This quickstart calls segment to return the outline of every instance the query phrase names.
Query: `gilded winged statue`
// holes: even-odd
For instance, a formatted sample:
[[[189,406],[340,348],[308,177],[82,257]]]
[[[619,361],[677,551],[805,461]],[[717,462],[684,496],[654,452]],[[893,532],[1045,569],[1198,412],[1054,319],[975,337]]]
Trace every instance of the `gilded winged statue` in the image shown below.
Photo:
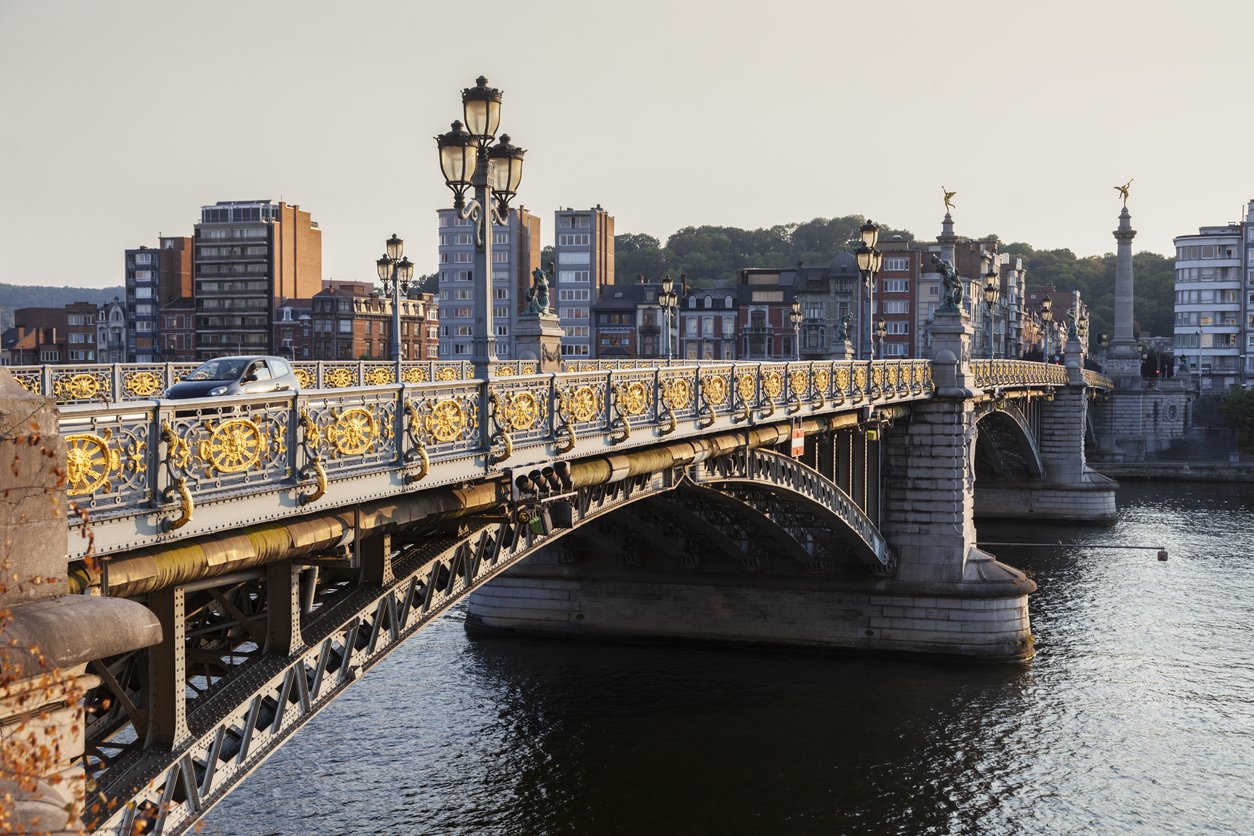
[[[948,191],[942,185],[942,190],[944,197],[944,204],[947,212],[949,212],[955,208],[956,208],[951,199],[956,195],[956,191]]]
[[[1130,186],[1134,179],[1131,179],[1121,186],[1114,186],[1114,189],[1121,194],[1123,207],[1126,208],[1129,196]]]

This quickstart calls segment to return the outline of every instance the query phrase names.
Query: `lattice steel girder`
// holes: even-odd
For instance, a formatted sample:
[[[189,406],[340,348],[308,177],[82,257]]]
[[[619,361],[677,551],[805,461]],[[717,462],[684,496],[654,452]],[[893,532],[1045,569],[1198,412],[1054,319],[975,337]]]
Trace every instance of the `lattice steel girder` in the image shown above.
[[[194,716],[194,727],[203,731],[174,749],[148,749],[144,758],[126,761],[122,770],[103,775],[100,784],[114,800],[107,806],[99,794],[92,801],[104,813],[88,825],[129,832],[139,817],[146,817],[157,832],[182,833],[262,762],[292,733],[397,645],[470,592],[527,555],[558,540],[571,529],[558,529],[550,536],[539,535],[528,526],[504,521],[474,527],[464,538],[404,572],[379,593],[360,585],[305,622],[306,649],[285,658],[272,653],[253,668],[267,671],[261,682],[238,696],[215,717],[207,713],[222,708],[221,698],[205,700]],[[673,489],[679,480],[667,472],[581,491],[574,512],[577,527],[627,505]]]

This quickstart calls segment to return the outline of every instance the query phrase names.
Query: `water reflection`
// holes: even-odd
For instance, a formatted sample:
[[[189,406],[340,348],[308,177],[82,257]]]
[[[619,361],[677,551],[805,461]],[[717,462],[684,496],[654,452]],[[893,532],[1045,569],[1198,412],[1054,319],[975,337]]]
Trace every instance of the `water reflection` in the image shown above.
[[[1244,644],[1254,586],[1250,555],[1254,528],[1254,491],[1228,486],[1129,486],[1120,491],[1121,519],[1112,529],[982,525],[980,539],[1070,543],[1070,548],[1000,548],[1003,560],[1032,572],[1040,587],[1031,604],[1039,654],[1031,664],[998,666],[756,653],[712,649],[467,638],[456,613],[412,640],[316,719],[209,818],[205,832],[218,833],[796,833],[1243,832],[1254,817],[1254,671]],[[1102,544],[1159,545],[1169,548],[1172,559],[1160,564],[1152,551],[1096,549]]]

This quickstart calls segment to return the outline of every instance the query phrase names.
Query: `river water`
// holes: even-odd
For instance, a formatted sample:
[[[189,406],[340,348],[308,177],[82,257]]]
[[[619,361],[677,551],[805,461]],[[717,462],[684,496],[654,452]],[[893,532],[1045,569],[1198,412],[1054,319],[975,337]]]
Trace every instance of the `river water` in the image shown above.
[[[997,665],[467,637],[459,609],[409,641],[316,718],[207,817],[203,833],[338,834],[379,833],[549,834],[1114,833],[1254,833],[1254,667],[1249,646],[1254,604],[1254,486],[1128,485],[1119,490],[1120,521],[1110,529],[991,523],[979,527],[981,540],[1064,543],[1066,548],[992,548],[1004,561],[1030,572],[1040,587],[1030,602],[1038,654],[1029,664]],[[1153,551],[1094,548],[1111,544],[1165,545],[1171,559],[1160,563]]]

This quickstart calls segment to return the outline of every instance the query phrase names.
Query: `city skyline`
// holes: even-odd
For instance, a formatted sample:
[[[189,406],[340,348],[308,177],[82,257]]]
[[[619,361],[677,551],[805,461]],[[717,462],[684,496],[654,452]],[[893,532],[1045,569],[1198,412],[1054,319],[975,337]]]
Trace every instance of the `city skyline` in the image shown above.
[[[1246,116],[1222,81],[1245,70],[1241,27],[1254,13],[1235,2],[1190,19],[1164,3],[1083,5],[1066,1],[1043,11],[969,0],[886,18],[820,3],[635,4],[631,14],[558,3],[492,7],[480,35],[454,32],[447,16],[397,2],[352,8],[326,3],[277,3],[247,8],[247,28],[233,15],[198,16],[194,9],[144,2],[65,8],[10,0],[0,3],[0,98],[9,114],[0,130],[0,282],[101,287],[122,283],[124,251],[167,235],[190,235],[202,204],[265,197],[301,205],[324,230],[324,279],[369,280],[386,236],[399,233],[420,274],[437,272],[437,212],[452,202],[438,171],[433,137],[460,115],[459,92],[482,73],[505,94],[501,128],[528,152],[518,203],[541,217],[541,242],[552,244],[554,211],[603,205],[616,219],[616,231],[666,237],[685,225],[767,226],[856,213],[933,238],[944,213],[942,185],[954,192],[956,231],[1092,255],[1112,252],[1120,199],[1113,187],[1134,178],[1130,203],[1139,249],[1171,254],[1171,237],[1240,219],[1252,166],[1243,152]],[[1198,159],[1222,160],[1222,178],[1202,174]],[[53,257],[69,233],[75,249]]]

